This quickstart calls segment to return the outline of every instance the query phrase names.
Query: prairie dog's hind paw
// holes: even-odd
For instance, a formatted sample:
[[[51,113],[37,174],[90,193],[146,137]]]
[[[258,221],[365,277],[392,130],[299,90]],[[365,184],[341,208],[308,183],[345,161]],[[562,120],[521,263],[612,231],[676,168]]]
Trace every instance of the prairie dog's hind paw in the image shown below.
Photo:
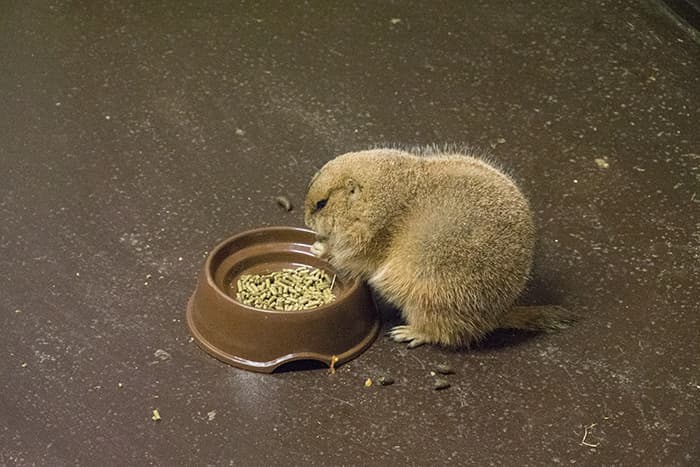
[[[430,342],[428,338],[420,333],[415,331],[413,327],[409,325],[400,325],[392,328],[388,334],[390,338],[396,342],[404,343],[408,342],[407,348],[412,349]]]

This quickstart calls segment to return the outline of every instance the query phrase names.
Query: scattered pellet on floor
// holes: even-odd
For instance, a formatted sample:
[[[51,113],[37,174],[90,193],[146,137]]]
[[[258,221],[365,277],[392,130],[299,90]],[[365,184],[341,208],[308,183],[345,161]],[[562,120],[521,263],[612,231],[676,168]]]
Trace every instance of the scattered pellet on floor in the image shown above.
[[[287,211],[292,211],[293,209],[293,205],[289,199],[285,196],[276,196],[275,199],[276,203]]]
[[[389,376],[379,376],[376,381],[379,385],[383,386],[387,386],[391,385],[395,382],[393,378]]]
[[[443,379],[436,379],[433,385],[433,389],[438,390],[443,390],[449,388],[451,385],[447,380]]]
[[[438,373],[445,375],[449,374],[453,374],[454,372],[453,368],[450,365],[446,364],[440,364],[435,367],[435,371]]]
[[[154,352],[154,356],[163,361],[171,358],[171,354],[166,351],[162,349],[158,349]]]
[[[606,159],[601,158],[598,158],[594,159],[594,161],[599,168],[601,168],[605,169],[609,168],[609,164]]]

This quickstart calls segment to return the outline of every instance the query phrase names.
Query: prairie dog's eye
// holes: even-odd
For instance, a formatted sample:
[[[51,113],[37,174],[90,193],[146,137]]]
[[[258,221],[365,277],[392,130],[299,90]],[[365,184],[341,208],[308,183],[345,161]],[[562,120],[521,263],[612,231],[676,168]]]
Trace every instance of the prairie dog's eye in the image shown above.
[[[316,210],[318,210],[323,209],[326,205],[328,200],[327,198],[319,200],[316,204]]]

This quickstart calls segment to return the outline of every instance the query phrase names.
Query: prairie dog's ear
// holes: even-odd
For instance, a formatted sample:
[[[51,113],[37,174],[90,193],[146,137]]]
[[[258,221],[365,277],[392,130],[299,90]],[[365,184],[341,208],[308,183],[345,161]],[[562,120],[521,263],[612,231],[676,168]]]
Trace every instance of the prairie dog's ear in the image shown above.
[[[360,194],[361,188],[354,179],[348,178],[345,183],[346,192],[348,196],[348,199],[353,200],[358,198]]]
[[[307,191],[309,190],[314,182],[318,177],[320,173],[320,170],[316,171],[309,182],[307,186]]]

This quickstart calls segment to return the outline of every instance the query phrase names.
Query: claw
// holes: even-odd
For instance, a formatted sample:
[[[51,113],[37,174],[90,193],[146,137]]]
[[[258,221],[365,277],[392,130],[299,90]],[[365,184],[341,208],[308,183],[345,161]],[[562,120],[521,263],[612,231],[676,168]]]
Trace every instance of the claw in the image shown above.
[[[391,339],[397,342],[408,343],[407,348],[412,349],[428,343],[428,341],[422,336],[416,333],[410,325],[400,325],[392,328],[388,333]]]
[[[320,258],[326,257],[328,252],[327,249],[327,244],[320,241],[317,241],[312,245],[311,250],[312,254]]]
[[[413,349],[423,345],[427,343],[426,341],[422,339],[417,338],[410,341],[407,346],[408,349]]]
[[[399,342],[407,342],[413,339],[410,335],[410,327],[406,325],[400,325],[392,328],[388,333],[392,340]]]

